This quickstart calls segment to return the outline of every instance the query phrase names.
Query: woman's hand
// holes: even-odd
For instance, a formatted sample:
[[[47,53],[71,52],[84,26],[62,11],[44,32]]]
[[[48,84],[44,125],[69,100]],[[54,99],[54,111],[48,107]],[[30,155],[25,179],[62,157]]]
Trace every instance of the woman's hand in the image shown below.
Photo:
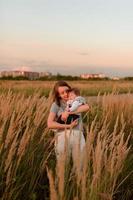
[[[69,115],[69,112],[66,111],[61,114],[61,119],[64,121],[66,121]]]
[[[78,125],[78,120],[77,119],[75,120],[72,122],[71,121],[70,128],[73,128]]]

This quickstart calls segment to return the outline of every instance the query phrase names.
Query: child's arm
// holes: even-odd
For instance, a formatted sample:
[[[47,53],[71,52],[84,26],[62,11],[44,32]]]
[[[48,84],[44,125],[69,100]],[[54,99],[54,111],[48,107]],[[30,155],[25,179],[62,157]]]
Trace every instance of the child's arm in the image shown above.
[[[76,114],[89,111],[90,108],[88,104],[84,104],[84,105],[79,106],[76,111],[69,113],[72,114]]]
[[[77,110],[78,107],[82,105],[83,104],[78,101],[75,101],[71,104],[73,105],[69,108],[69,112],[73,112]]]

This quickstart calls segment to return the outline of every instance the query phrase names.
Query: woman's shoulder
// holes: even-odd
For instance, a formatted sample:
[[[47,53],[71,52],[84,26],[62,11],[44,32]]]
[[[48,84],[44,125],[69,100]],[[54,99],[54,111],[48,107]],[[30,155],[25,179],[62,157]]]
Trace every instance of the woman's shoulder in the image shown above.
[[[50,112],[54,112],[57,113],[59,109],[59,107],[56,102],[53,102],[50,109]]]

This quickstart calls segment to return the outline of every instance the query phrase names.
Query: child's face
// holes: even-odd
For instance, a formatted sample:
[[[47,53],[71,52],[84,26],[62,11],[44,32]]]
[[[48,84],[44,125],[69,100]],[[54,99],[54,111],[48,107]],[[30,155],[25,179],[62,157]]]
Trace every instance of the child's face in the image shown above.
[[[69,92],[69,100],[74,100],[76,98],[76,94],[73,92]]]

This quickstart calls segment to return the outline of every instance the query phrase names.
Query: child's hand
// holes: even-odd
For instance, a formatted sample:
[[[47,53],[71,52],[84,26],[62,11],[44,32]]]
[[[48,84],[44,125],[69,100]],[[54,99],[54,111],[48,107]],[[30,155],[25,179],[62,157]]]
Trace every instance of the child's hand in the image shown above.
[[[61,118],[63,121],[66,121],[69,115],[69,112],[66,111],[62,113]]]

